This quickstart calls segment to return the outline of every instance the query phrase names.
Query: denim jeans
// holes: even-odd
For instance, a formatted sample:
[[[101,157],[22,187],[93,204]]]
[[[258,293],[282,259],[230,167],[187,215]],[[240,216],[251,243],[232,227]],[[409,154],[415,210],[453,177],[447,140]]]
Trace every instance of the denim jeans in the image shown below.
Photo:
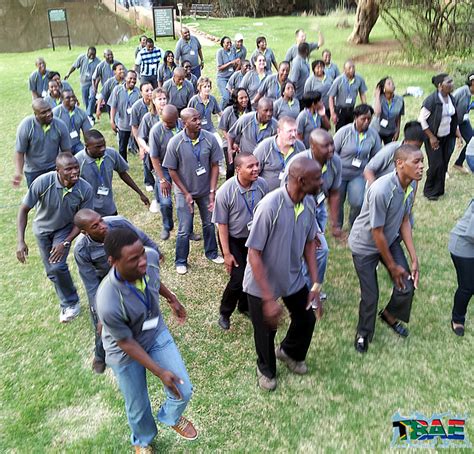
[[[189,237],[193,230],[193,221],[194,213],[190,212],[188,205],[183,194],[177,191],[176,196],[176,205],[178,221],[178,230],[176,242],[176,253],[175,262],[176,266],[187,265],[187,261],[189,253]],[[194,209],[198,208],[200,215],[202,224],[204,243],[205,254],[208,259],[215,259],[218,255],[214,224],[211,221],[211,212],[208,210],[209,196],[202,197],[194,199]]]
[[[466,161],[472,173],[473,172],[474,174],[474,156],[468,155],[466,155]]]
[[[466,151],[467,145],[470,141],[473,136],[473,132],[472,127],[469,120],[466,120],[459,124],[459,129],[462,137],[465,142],[465,144],[460,153],[459,156],[456,161],[455,164],[456,165],[462,166],[466,157]]]
[[[226,88],[227,83],[229,79],[220,78],[216,78],[217,86],[221,95],[221,110],[224,110],[227,106],[229,102],[230,96],[230,94]]]
[[[152,166],[150,157],[148,153],[146,153],[143,162],[144,184],[147,185],[151,186],[155,186],[155,180],[154,176],[152,172]]]
[[[28,189],[29,188],[35,179],[39,177],[39,176],[49,172],[55,170],[55,167],[54,167],[47,169],[38,171],[30,172],[24,172],[25,179],[27,184]]]
[[[155,197],[160,205],[160,209],[162,217],[163,229],[169,232],[174,229],[173,214],[173,210],[171,188],[169,195],[166,197],[163,196],[161,192],[161,185],[159,182],[159,178],[155,178]],[[173,184],[167,168],[162,167],[163,174],[165,179],[171,184]]]
[[[88,83],[81,85],[81,89],[82,101],[83,105],[82,107],[85,112],[89,115],[89,104],[91,99],[90,94],[92,83]]]
[[[133,359],[130,363],[119,365],[109,365],[114,372],[125,401],[125,407],[128,421],[131,431],[131,444],[137,446],[148,446],[157,434],[157,428],[152,412],[148,392],[146,376],[146,368]],[[155,342],[147,353],[160,367],[173,373],[185,383],[176,385],[182,396],[182,400],[178,399],[169,389],[165,387],[166,399],[157,414],[158,421],[169,426],[175,425],[183,413],[192,395],[192,385],[188,376],[187,371],[179,351],[169,331],[165,329],[157,335]]]
[[[350,180],[342,180],[340,188],[340,195],[339,218],[338,216],[339,226],[342,228],[344,221],[344,205],[347,194],[350,207],[349,222],[351,227],[359,214],[363,203],[365,190],[365,178],[361,175]]]
[[[201,66],[199,65],[195,66],[197,67],[192,68],[191,73],[195,75],[198,80],[201,76]]]
[[[35,235],[47,276],[53,283],[60,302],[60,306],[64,309],[74,305],[79,302],[79,297],[71,276],[67,263],[67,258],[70,248],[65,248],[63,258],[57,263],[49,263],[50,252],[54,245],[64,242],[72,229],[71,225],[62,229],[49,234]]]

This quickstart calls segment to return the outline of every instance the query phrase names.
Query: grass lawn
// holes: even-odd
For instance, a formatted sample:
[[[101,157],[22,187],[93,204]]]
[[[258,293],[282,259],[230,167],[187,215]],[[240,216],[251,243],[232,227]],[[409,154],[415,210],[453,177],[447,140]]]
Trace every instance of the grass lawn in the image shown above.
[[[357,318],[359,289],[349,250],[329,240],[331,251],[325,289],[329,296],[324,319],[317,325],[307,360],[310,371],[305,377],[292,376],[285,367],[279,367],[279,386],[273,394],[263,393],[256,387],[253,339],[250,322],[241,315],[233,315],[231,332],[223,333],[217,325],[219,300],[227,279],[224,269],[204,259],[202,244],[192,243],[189,274],[177,277],[173,263],[176,232],[160,246],[166,257],[161,278],[177,294],[188,309],[189,322],[178,328],[164,302],[164,314],[185,360],[196,393],[186,413],[194,422],[201,436],[193,444],[178,439],[172,431],[160,426],[156,444],[160,452],[378,452],[388,450],[392,436],[391,417],[397,410],[406,415],[418,410],[426,415],[449,410],[461,416],[474,408],[474,389],[472,377],[473,327],[468,324],[465,338],[456,338],[448,325],[456,279],[447,249],[448,233],[464,211],[473,193],[473,177],[453,174],[447,182],[447,195],[435,203],[428,203],[420,196],[416,202],[416,227],[414,235],[421,264],[421,282],[413,306],[410,338],[404,341],[397,338],[389,329],[377,322],[376,335],[367,355],[361,357],[352,346]],[[71,325],[59,325],[57,297],[45,275],[29,222],[27,239],[31,254],[25,267],[15,259],[16,239],[15,220],[18,206],[26,189],[12,190],[11,184],[16,126],[31,111],[27,80],[36,56],[43,55],[49,67],[65,74],[77,55],[86,49],[58,49],[19,54],[0,54],[1,189],[0,193],[1,295],[1,452],[128,452],[129,432],[121,397],[111,372],[96,377],[91,370],[93,339],[85,295],[72,256],[70,262],[82,300],[82,316]],[[319,23],[339,68],[350,55],[358,57],[357,70],[366,78],[370,97],[376,82],[385,75],[392,74],[400,94],[410,85],[418,85],[429,93],[432,71],[418,68],[386,66],[387,56],[369,65],[362,62],[371,47],[352,48],[345,41],[350,31],[335,28],[337,17],[315,18],[276,17],[258,19],[240,18],[200,21],[198,26],[218,36],[243,32],[250,53],[256,36],[264,34],[280,60],[294,40],[294,29],[304,27],[311,39],[313,24]],[[162,218],[145,210],[137,197],[116,178],[115,187],[118,210],[158,241]],[[131,67],[135,42],[113,47],[116,57]],[[149,378],[152,404],[156,412],[164,395],[157,378]],[[217,46],[204,48],[206,63],[205,74],[215,78],[214,59]],[[406,119],[415,119],[422,100],[406,97]],[[389,30],[379,23],[372,34],[375,44],[392,39]],[[381,301],[387,300],[390,290],[389,279],[380,267]],[[116,146],[105,115],[98,127],[106,134],[109,145]],[[131,157],[131,172],[137,182],[142,182],[140,161]],[[160,47],[175,49],[173,40],[159,40]],[[77,72],[69,79],[80,95]],[[474,437],[472,419],[467,426],[467,433]],[[276,340],[281,339],[285,326],[280,329]]]

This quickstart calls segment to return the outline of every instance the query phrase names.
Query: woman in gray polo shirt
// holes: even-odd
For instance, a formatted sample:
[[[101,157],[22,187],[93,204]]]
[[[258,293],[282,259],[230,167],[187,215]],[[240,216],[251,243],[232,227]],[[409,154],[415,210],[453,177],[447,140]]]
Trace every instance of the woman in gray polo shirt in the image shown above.
[[[256,68],[246,73],[241,83],[241,87],[245,88],[249,94],[253,109],[256,107],[256,96],[261,85],[261,84],[267,76],[266,67],[265,57],[262,55],[258,55],[256,59]]]
[[[452,329],[457,336],[464,336],[464,330],[465,318],[469,302],[474,293],[474,199],[471,199],[468,207],[463,217],[460,219],[451,232],[448,248],[450,252],[452,260],[456,270],[458,286],[455,293],[451,324]]]
[[[296,119],[300,112],[300,104],[298,100],[295,96],[295,91],[296,91],[294,83],[290,80],[287,80],[282,87],[282,93],[280,98],[273,102],[273,116],[278,120],[282,117],[287,116]]]

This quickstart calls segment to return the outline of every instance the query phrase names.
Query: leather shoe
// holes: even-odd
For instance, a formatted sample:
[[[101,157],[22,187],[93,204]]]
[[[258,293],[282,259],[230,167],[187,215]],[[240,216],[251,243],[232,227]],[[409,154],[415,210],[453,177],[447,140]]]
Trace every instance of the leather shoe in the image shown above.
[[[408,329],[404,326],[398,321],[393,324],[390,324],[389,322],[382,311],[379,312],[379,317],[400,336],[403,337],[408,337],[409,333]]]
[[[451,321],[451,327],[453,331],[456,335],[461,337],[464,336],[464,326],[460,326],[456,327],[455,328],[454,323],[455,322]]]
[[[105,370],[106,366],[105,362],[102,361],[95,358],[94,359],[92,365],[92,367],[93,371],[97,374],[103,374]]]
[[[229,330],[230,328],[230,319],[227,317],[223,315],[220,315],[220,317],[218,321],[219,326],[224,330]]]
[[[357,352],[362,353],[366,353],[368,350],[368,341],[366,337],[361,337],[363,336],[356,335],[354,343],[354,346]]]

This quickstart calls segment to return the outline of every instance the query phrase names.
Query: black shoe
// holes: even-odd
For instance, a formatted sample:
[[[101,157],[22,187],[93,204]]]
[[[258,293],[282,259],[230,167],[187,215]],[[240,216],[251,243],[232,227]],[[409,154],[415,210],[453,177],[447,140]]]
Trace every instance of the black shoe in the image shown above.
[[[92,367],[93,371],[97,374],[103,374],[105,370],[106,366],[105,362],[102,361],[98,359],[94,358],[92,365]]]
[[[379,312],[379,316],[381,319],[383,321],[396,332],[399,336],[404,337],[408,337],[409,333],[408,329],[404,326],[398,321],[391,325],[385,316],[383,310]]]
[[[190,240],[193,241],[200,241],[202,237],[200,237],[202,236],[193,232],[189,237]]]
[[[459,326],[455,328],[454,326],[454,322],[452,320],[451,323],[451,327],[453,331],[456,335],[460,337],[464,336],[464,326],[460,327]]]
[[[437,196],[424,196],[428,199],[426,200],[432,201],[436,201],[440,198]]]
[[[229,330],[230,328],[230,321],[229,317],[223,316],[225,315],[220,315],[220,317],[218,321],[219,326],[224,330]]]
[[[368,341],[366,337],[361,337],[363,336],[356,335],[354,343],[354,346],[357,352],[362,353],[366,353],[368,350]]]

